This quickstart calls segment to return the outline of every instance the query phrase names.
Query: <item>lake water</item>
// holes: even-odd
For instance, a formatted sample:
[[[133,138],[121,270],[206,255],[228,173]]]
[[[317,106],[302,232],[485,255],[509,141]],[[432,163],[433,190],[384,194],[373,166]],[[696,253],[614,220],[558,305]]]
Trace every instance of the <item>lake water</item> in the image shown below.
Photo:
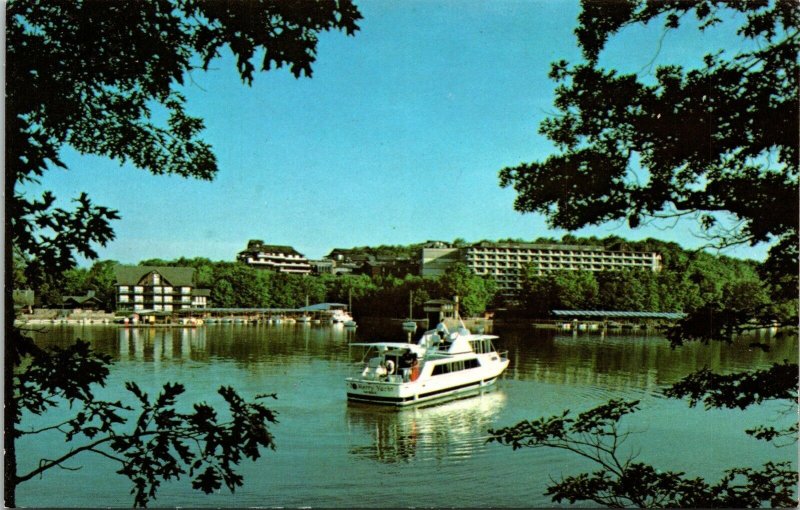
[[[640,399],[642,409],[622,423],[635,432],[625,445],[639,453],[639,460],[667,469],[686,471],[688,475],[719,478],[726,467],[759,466],[769,460],[797,461],[797,445],[780,448],[747,437],[743,430],[759,423],[790,424],[797,411],[776,403],[745,411],[690,409],[685,402],[663,398],[661,389],[689,373],[707,366],[720,372],[765,367],[774,361],[798,360],[798,338],[758,337],[771,346],[769,353],[748,347],[752,338],[732,344],[692,344],[672,351],[664,338],[642,334],[566,334],[532,329],[498,330],[497,348],[509,351],[510,367],[491,392],[430,407],[399,410],[347,403],[343,380],[359,357],[348,345],[352,341],[402,340],[404,334],[395,322],[372,332],[361,326],[356,332],[333,326],[301,325],[210,325],[196,329],[126,329],[110,326],[53,326],[37,336],[42,344],[63,345],[78,337],[92,342],[96,349],[113,355],[115,362],[107,387],[98,392],[98,398],[133,400],[122,390],[124,381],[134,381],[153,396],[164,383],[179,381],[188,388],[181,401],[220,403],[216,390],[221,385],[231,385],[246,397],[275,392],[279,400],[266,402],[279,413],[279,423],[272,426],[277,448],[240,467],[246,483],[233,494],[226,489],[209,496],[193,490],[188,479],[163,485],[151,506],[228,507],[276,506],[375,507],[513,507],[554,506],[543,494],[550,479],[596,468],[566,451],[547,449],[512,450],[486,441],[488,429],[512,425],[522,420],[560,413],[567,408],[579,413],[612,398]],[[131,506],[130,481],[114,472],[119,466],[106,458],[89,455],[68,464],[78,471],[53,470],[18,487],[18,506]],[[33,469],[41,458],[51,458],[68,447],[56,434],[18,442],[20,473]],[[26,426],[43,423],[31,419]]]

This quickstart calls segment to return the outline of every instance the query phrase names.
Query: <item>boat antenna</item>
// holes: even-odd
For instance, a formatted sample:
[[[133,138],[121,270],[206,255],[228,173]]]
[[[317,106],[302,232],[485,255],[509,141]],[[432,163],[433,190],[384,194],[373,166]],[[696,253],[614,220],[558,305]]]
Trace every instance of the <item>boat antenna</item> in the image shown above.
[[[455,315],[462,329],[467,329],[465,324],[462,319],[459,312],[459,296],[455,294],[454,298],[455,304]]]

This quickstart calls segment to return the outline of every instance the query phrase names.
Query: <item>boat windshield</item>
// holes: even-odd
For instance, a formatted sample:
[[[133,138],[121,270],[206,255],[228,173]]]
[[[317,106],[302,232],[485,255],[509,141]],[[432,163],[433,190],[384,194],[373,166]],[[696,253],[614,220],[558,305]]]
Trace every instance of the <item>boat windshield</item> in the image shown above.
[[[491,338],[482,338],[478,339],[469,341],[471,346],[474,352],[479,354],[495,352],[496,350],[492,342]]]

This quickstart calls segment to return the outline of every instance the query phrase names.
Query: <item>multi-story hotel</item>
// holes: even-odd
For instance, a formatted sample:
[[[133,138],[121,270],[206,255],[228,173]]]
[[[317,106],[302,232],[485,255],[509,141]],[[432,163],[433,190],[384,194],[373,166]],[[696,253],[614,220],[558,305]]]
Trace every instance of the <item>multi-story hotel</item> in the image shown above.
[[[237,259],[252,267],[260,269],[265,269],[280,272],[300,274],[309,274],[312,270],[311,266],[307,258],[290,246],[266,245],[260,240],[248,240],[247,249],[241,252],[237,255]]]
[[[657,271],[661,269],[661,255],[653,252],[609,251],[597,246],[551,245],[523,243],[495,243],[483,242],[460,248],[441,245],[423,248],[421,256],[422,276],[440,276],[448,267],[457,262],[463,262],[477,274],[490,277],[498,283],[501,291],[510,292],[520,288],[523,275],[528,267],[533,267],[539,274],[550,271],[565,270],[604,271],[626,269],[639,269]]]
[[[181,267],[133,266],[120,266],[114,268],[116,280],[116,304],[118,310],[135,311],[174,311],[193,308],[204,308],[207,304],[207,298],[210,293],[209,289],[196,289],[194,285],[194,269]]]

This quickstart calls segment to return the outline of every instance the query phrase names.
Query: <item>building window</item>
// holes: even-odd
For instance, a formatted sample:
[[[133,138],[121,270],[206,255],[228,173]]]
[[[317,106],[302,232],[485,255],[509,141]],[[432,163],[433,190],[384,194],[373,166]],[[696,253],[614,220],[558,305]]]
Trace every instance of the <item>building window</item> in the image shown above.
[[[119,298],[119,299],[121,303],[125,303],[129,302],[129,296],[127,295],[121,295]]]
[[[191,288],[189,287],[182,287],[181,289],[181,293],[184,294],[190,294],[191,292]]]
[[[163,289],[164,293],[167,294],[171,293],[173,292],[173,288],[169,286],[165,286]]]
[[[121,293],[125,293],[129,292],[129,287],[127,286],[120,286],[119,288],[119,292]]]
[[[140,293],[144,292],[144,288],[141,286],[135,286],[134,288],[134,292],[136,293]]]

